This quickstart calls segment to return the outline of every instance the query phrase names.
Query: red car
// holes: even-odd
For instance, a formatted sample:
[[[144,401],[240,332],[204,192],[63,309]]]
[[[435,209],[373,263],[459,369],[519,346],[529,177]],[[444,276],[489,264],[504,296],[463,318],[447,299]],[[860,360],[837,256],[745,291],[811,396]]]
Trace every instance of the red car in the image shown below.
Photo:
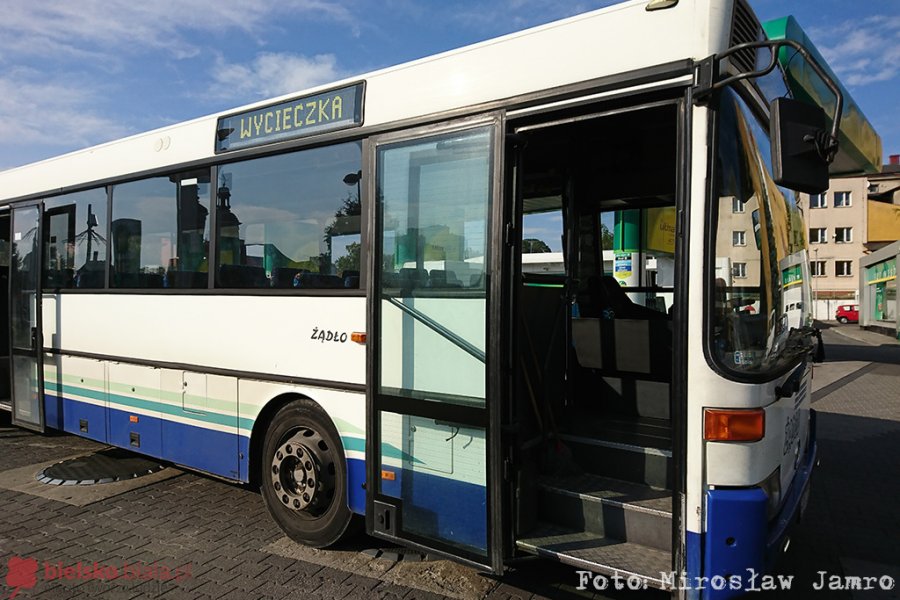
[[[854,305],[839,305],[835,314],[836,320],[843,324],[850,323],[858,323],[859,319],[859,306],[854,304]]]

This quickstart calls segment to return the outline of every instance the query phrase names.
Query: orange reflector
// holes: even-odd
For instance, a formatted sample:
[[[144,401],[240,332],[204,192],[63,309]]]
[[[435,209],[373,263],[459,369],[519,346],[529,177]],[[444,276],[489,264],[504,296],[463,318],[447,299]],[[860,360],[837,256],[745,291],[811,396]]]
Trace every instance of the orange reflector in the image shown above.
[[[357,343],[361,344],[365,344],[367,340],[367,336],[366,332],[351,332],[351,341]]]
[[[396,477],[396,473],[392,471],[386,470],[382,470],[381,472],[381,476],[383,480],[391,481],[395,481]]]
[[[704,438],[709,441],[757,441],[763,438],[765,433],[765,414],[763,409],[737,410],[713,409],[704,409]]]
[[[138,416],[134,415],[130,415],[129,417],[129,421],[132,423],[138,423],[139,421]]]

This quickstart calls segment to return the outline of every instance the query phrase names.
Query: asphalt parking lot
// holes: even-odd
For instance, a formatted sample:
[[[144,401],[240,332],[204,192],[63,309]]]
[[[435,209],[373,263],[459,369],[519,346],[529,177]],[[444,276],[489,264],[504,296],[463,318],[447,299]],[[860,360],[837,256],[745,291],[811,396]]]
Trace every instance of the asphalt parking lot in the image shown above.
[[[289,542],[269,518],[258,495],[251,490],[171,467],[135,481],[94,486],[91,495],[57,486],[54,496],[35,486],[34,472],[60,459],[101,449],[101,445],[66,434],[37,435],[10,426],[8,413],[0,412],[0,585],[0,598],[77,598],[207,598],[219,600],[269,598],[493,598],[502,599],[608,597],[575,590],[578,580],[574,569],[545,562],[528,562],[501,579],[488,578],[461,566],[388,547],[363,535],[337,550],[315,551]],[[813,406],[819,413],[820,468],[816,471],[806,519],[799,526],[777,571],[795,576],[791,591],[773,594],[781,598],[899,598],[898,589],[891,589],[813,591],[824,570],[827,575],[900,578],[900,345],[886,337],[835,324],[824,332],[828,361],[815,369]],[[664,598],[655,592],[630,595],[626,592],[612,597]]]

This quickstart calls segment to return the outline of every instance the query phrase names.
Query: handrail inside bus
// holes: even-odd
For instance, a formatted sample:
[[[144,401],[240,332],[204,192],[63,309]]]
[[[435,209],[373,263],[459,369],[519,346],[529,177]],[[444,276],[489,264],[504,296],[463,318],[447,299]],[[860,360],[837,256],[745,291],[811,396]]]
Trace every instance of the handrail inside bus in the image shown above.
[[[387,296],[383,296],[387,301],[440,335],[484,364],[486,361],[486,353],[470,343],[428,316],[414,308],[406,305],[395,298]]]

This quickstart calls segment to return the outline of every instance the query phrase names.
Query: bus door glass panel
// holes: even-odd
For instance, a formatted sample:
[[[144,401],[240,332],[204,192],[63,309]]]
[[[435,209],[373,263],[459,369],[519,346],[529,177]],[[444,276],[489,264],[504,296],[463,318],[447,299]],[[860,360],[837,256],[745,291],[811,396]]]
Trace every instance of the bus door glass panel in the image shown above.
[[[18,425],[42,431],[44,427],[43,396],[43,383],[40,281],[41,263],[41,207],[36,205],[13,208],[10,265],[11,382],[12,386],[13,422]]]
[[[376,366],[375,416],[377,480],[375,503],[376,536],[407,540],[485,565],[488,557],[486,409],[487,275],[490,271],[489,240],[492,195],[493,127],[489,126],[377,146],[377,219],[378,227],[375,300],[378,326],[373,340]]]

